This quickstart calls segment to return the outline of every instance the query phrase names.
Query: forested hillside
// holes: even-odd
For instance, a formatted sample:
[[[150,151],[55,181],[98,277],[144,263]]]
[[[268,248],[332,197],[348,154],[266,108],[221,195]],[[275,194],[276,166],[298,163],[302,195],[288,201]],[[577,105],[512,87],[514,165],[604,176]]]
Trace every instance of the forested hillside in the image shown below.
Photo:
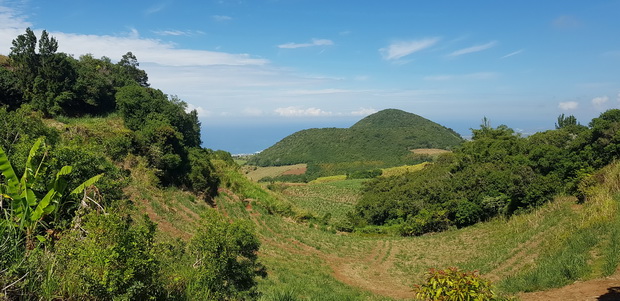
[[[321,176],[339,174],[405,164],[418,163],[425,159],[413,154],[410,150],[418,148],[428,148],[451,149],[463,141],[461,137],[453,131],[438,124],[417,115],[394,109],[387,109],[366,117],[347,129],[337,128],[310,129],[297,132],[285,138],[271,147],[252,157],[248,163],[260,166],[274,166],[307,163],[310,176]]]
[[[253,298],[257,296],[255,279],[266,274],[256,255],[260,244],[251,227],[246,222],[227,219],[207,206],[216,194],[221,178],[217,173],[216,164],[221,170],[236,167],[229,153],[200,148],[200,125],[195,111],[188,111],[184,101],[149,86],[147,73],[140,69],[137,59],[130,51],[115,63],[109,58],[84,55],[76,59],[67,54],[57,52],[58,42],[44,31],[38,39],[32,30],[28,29],[13,41],[10,55],[0,57],[0,299],[5,300],[154,300],[215,300]],[[148,216],[158,217],[153,208],[163,206],[157,198],[164,191],[174,192],[174,199],[189,195],[191,207],[196,209],[186,231],[195,235],[182,235],[183,240],[170,239]]]

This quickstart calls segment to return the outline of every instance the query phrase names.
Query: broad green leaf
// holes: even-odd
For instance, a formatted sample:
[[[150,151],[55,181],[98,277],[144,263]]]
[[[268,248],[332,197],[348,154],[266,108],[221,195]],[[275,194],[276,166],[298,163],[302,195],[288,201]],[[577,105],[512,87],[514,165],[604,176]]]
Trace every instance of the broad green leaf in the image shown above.
[[[24,181],[28,182],[33,180],[33,171],[32,162],[31,162],[39,148],[43,140],[42,136],[36,140],[34,144],[30,150],[29,155],[26,162],[26,167],[22,176],[22,181]]]
[[[59,194],[53,189],[51,189],[41,200],[38,204],[36,208],[33,212],[31,218],[30,216],[31,221],[36,221],[43,217],[45,213],[46,208],[50,205],[50,202]]]
[[[60,171],[56,174],[56,180],[57,180],[62,176],[64,176],[70,174],[72,171],[72,166],[63,166]]]
[[[43,243],[44,242],[48,240],[43,236],[39,235],[36,235],[36,237],[39,241],[39,242]]]
[[[15,194],[18,194],[18,186],[19,180],[15,173],[13,168],[8,159],[8,157],[1,146],[0,149],[0,172],[5,178],[7,182],[6,184],[7,186],[6,193],[15,197]]]
[[[99,174],[87,180],[81,184],[70,193],[72,195],[76,194],[80,194],[82,192],[88,187],[92,185],[98,181],[103,175],[104,174]]]

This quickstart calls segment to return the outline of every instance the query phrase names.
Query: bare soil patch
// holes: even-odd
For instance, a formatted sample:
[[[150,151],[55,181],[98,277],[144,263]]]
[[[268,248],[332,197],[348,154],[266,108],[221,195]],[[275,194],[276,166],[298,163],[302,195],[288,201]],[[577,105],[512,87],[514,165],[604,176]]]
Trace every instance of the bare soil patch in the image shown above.
[[[595,301],[605,301],[620,300],[620,273],[616,272],[616,274],[609,277],[585,281],[579,281],[567,286],[563,287],[539,292],[525,293],[519,295],[520,300],[525,301]]]
[[[282,173],[282,175],[302,175],[306,173],[307,169],[307,168],[305,165],[304,167],[293,169],[288,170]]]
[[[425,155],[437,155],[450,152],[451,151],[441,149],[421,148],[419,149],[414,149],[410,151],[414,153],[414,154]]]

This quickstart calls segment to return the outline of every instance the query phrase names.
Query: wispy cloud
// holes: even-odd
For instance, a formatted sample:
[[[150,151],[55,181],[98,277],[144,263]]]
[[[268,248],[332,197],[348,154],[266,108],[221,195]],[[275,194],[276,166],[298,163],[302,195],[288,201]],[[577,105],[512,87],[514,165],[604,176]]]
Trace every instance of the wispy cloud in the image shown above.
[[[378,112],[376,109],[372,108],[360,108],[359,110],[353,111],[350,114],[350,115],[355,116],[367,116],[375,113]]]
[[[607,96],[599,96],[601,97],[596,97],[591,100],[593,105],[599,107],[608,102],[609,101],[609,97]]]
[[[297,90],[289,91],[285,94],[296,95],[321,95],[328,94],[345,93],[354,92],[356,91],[341,89],[337,89],[331,88],[329,89],[309,90]]]
[[[439,75],[427,76],[423,78],[426,80],[438,81],[457,80],[482,80],[495,79],[499,77],[499,74],[495,72],[478,72],[474,73],[454,75]]]
[[[313,40],[309,43],[294,43],[292,42],[284,44],[279,45],[276,47],[283,49],[292,49],[309,47],[320,46],[329,46],[334,45],[333,41],[332,41],[328,39],[311,39]]]
[[[571,29],[581,27],[582,23],[579,19],[574,16],[568,15],[564,15],[556,18],[552,21],[553,28],[554,27],[560,29]]]
[[[436,44],[441,38],[436,37],[431,38],[421,39],[420,40],[404,41],[395,42],[391,44],[384,48],[379,49],[379,51],[382,55],[385,60],[397,60],[404,57],[414,53],[430,47]]]
[[[518,50],[505,55],[499,58],[502,59],[508,58],[522,53],[525,51],[522,49],[520,50]]]
[[[569,101],[567,102],[561,102],[558,104],[558,108],[565,111],[574,110],[578,108],[578,103],[574,101]]]
[[[207,117],[212,115],[212,112],[209,111],[199,106],[196,106],[192,104],[188,103],[186,108],[186,112],[190,112],[194,110],[196,110],[197,113],[199,117]]]
[[[332,112],[324,111],[320,109],[312,107],[312,108],[303,109],[298,107],[287,107],[283,108],[278,108],[274,110],[278,115],[288,117],[297,117],[310,116],[314,117],[321,116],[330,116],[334,114]]]
[[[190,36],[201,35],[205,33],[201,31],[184,30],[186,31],[180,30],[162,30],[158,31],[151,31],[157,35],[164,36]]]
[[[248,54],[234,54],[222,52],[176,48],[174,44],[170,43],[166,43],[159,40],[153,39],[140,38],[138,32],[134,30],[129,36],[107,36],[87,35],[52,32],[50,34],[56,37],[59,42],[59,50],[71,54],[78,55],[89,53],[93,54],[95,57],[106,56],[113,58],[119,58],[128,51],[132,51],[138,58],[142,62],[153,62],[159,64],[171,66],[178,66],[191,65],[195,66],[206,65],[264,65],[269,63],[269,60],[258,58],[253,57]]]
[[[160,4],[156,4],[147,8],[144,12],[147,15],[149,15],[157,13],[165,9],[166,5],[165,3],[158,3]]]
[[[448,55],[449,56],[454,57],[477,52],[483,51],[493,47],[497,45],[497,41],[492,41],[490,42],[485,44],[472,46],[472,47],[465,48],[455,51]]]
[[[32,26],[31,22],[26,21],[26,16],[14,9],[6,7],[0,6],[0,54],[7,54],[10,52],[11,42],[14,38],[20,34],[23,34],[26,28]]]
[[[223,15],[214,15],[210,17],[217,22],[222,22],[231,21],[233,18],[229,16]]]

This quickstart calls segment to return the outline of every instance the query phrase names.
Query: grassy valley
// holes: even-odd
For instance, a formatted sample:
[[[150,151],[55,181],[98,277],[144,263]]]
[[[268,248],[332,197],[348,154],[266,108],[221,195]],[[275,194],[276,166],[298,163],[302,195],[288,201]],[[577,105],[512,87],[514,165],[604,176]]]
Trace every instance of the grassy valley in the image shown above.
[[[391,109],[372,114],[348,129],[314,129],[298,132],[245,162],[235,161],[229,152],[200,147],[200,126],[195,109],[190,111],[182,100],[151,87],[135,56],[128,52],[118,63],[86,56],[77,59],[56,51],[56,41],[45,34],[38,40],[30,29],[14,42],[41,44],[42,54],[17,46],[9,57],[1,57],[0,147],[0,300],[415,300],[450,300],[446,283],[460,282],[469,287],[461,299],[474,296],[480,287],[492,286],[479,300],[540,300],[540,291],[616,275],[620,259],[620,110],[608,110],[584,127],[572,116],[560,116],[555,129],[523,138],[505,125],[493,128],[486,122],[473,131],[472,141],[465,141],[451,130],[413,114]],[[430,275],[445,276],[453,266],[464,272],[438,286]],[[610,282],[599,282],[588,293],[604,297]],[[571,292],[553,291],[558,300],[571,300]],[[74,77],[57,76],[54,70]]]

